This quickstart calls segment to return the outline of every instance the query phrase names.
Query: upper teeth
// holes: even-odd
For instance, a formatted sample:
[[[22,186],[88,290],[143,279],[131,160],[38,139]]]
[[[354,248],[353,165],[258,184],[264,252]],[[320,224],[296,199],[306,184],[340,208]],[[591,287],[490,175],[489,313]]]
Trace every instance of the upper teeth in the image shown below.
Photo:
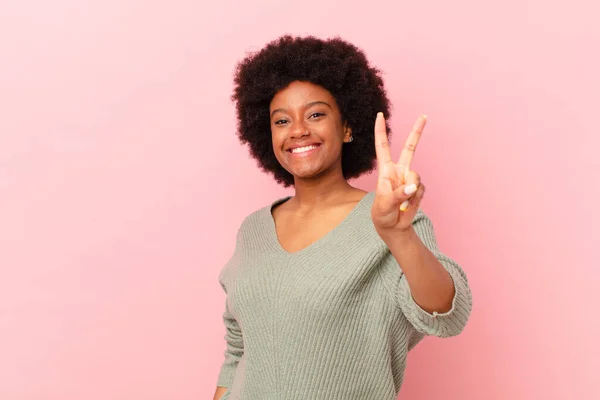
[[[307,146],[298,148],[291,149],[291,152],[294,153],[298,153],[308,151],[313,149],[319,146],[315,145],[309,145],[311,146]]]

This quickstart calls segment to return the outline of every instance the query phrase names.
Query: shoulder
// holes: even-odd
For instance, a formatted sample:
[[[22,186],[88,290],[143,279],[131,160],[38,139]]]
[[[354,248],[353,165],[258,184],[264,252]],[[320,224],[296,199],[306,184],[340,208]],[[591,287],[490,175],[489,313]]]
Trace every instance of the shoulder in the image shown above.
[[[265,212],[265,207],[262,207],[251,212],[244,217],[238,227],[235,238],[235,245],[233,253],[228,260],[223,266],[219,274],[219,281],[225,292],[228,292],[236,278],[238,269],[244,257],[246,247],[256,231],[260,230],[259,225],[261,214]]]
[[[250,232],[256,232],[256,230],[261,230],[267,228],[271,222],[272,217],[271,212],[272,207],[285,201],[290,198],[288,195],[287,197],[277,198],[260,207],[253,210],[242,219],[237,234],[238,242],[242,240],[244,236]]]

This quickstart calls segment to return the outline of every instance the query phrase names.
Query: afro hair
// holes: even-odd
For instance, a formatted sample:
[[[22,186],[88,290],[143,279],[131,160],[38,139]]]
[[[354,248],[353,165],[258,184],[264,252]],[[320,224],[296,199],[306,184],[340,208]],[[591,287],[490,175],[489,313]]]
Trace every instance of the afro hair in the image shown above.
[[[256,159],[260,168],[267,173],[272,173],[276,181],[286,187],[294,184],[294,177],[280,165],[272,149],[269,109],[270,103],[276,93],[295,81],[305,81],[321,86],[330,92],[335,99],[342,115],[342,119],[352,130],[354,141],[342,148],[342,170],[345,179],[355,178],[374,169],[376,165],[376,156],[374,140],[374,125],[377,112],[381,111],[389,119],[391,106],[387,97],[379,70],[369,64],[364,53],[355,46],[337,37],[325,40],[312,37],[295,37],[285,35],[269,43],[260,51],[250,54],[237,64],[234,79],[234,91],[231,99],[236,103],[237,121],[237,134],[242,144],[248,144],[252,157]],[[388,136],[391,130],[387,127]]]

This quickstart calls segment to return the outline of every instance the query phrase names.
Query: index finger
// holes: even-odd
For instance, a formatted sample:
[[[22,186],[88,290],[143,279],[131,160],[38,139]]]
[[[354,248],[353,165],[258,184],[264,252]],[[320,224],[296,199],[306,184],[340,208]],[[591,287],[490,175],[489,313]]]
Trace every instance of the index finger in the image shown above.
[[[398,163],[404,172],[410,170],[410,166],[411,162],[427,120],[427,115],[421,115],[414,124],[411,132],[410,132],[402,150]]]
[[[391,161],[391,156],[387,134],[386,128],[385,119],[382,112],[378,112],[375,123],[375,147],[377,160],[379,165],[382,165]]]

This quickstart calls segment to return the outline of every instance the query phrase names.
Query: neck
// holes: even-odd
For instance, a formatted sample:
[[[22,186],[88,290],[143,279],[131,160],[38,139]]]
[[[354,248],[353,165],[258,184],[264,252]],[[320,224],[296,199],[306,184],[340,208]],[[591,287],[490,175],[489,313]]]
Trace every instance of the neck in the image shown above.
[[[340,203],[342,199],[345,199],[349,193],[357,190],[346,181],[341,173],[321,177],[318,179],[309,180],[295,179],[295,190],[294,201],[299,209],[313,210],[316,208],[325,208],[330,205]]]

